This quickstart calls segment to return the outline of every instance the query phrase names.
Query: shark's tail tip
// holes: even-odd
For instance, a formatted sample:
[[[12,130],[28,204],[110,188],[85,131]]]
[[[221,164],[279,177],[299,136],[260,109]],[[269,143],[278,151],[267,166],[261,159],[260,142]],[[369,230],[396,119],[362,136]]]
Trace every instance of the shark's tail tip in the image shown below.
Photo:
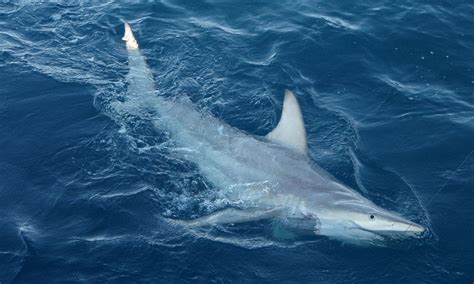
[[[127,50],[128,49],[136,49],[138,48],[138,44],[135,38],[132,30],[131,27],[128,22],[124,22],[124,29],[125,27],[124,35],[122,38],[126,43]]]

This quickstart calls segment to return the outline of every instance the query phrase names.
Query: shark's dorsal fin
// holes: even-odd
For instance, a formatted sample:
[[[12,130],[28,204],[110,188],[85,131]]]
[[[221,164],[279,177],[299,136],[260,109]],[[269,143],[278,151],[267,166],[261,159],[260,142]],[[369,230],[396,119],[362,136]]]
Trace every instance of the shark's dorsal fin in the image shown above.
[[[302,113],[297,100],[293,93],[289,90],[285,90],[285,94],[283,104],[283,108],[280,120],[275,128],[265,136],[271,140],[284,145],[303,154],[307,154],[307,137]]]

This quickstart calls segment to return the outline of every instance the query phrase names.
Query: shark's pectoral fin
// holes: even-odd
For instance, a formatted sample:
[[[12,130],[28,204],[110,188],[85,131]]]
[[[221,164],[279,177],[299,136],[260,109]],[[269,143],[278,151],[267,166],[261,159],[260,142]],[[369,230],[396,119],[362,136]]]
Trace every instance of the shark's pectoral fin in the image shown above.
[[[212,226],[224,224],[232,224],[241,223],[273,218],[279,214],[281,210],[279,209],[268,209],[250,208],[244,209],[228,208],[213,213],[196,219],[183,221],[179,221],[179,223],[189,226],[196,227],[208,226]]]
[[[303,154],[307,154],[307,139],[302,112],[296,98],[292,92],[286,89],[283,104],[283,108],[280,120],[275,128],[265,136],[271,140],[284,145]]]

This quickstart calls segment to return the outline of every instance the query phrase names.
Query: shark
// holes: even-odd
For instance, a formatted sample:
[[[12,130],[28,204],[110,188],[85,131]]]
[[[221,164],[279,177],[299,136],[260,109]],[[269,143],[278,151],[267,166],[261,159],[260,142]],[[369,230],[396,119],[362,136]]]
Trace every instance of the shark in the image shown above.
[[[137,41],[129,24],[125,23],[125,32],[123,38],[127,49],[129,72],[127,76],[129,99],[153,109],[160,115],[155,124],[166,129],[183,151],[184,158],[196,164],[201,172],[218,190],[220,195],[229,201],[229,206],[204,216],[186,220],[176,220],[190,228],[232,225],[263,220],[279,220],[288,227],[304,231],[312,235],[320,235],[344,239],[377,239],[384,235],[394,234],[403,236],[418,235],[425,231],[425,227],[377,205],[355,190],[344,184],[310,160],[306,130],[303,115],[296,96],[292,91],[285,89],[281,116],[276,126],[265,136],[252,135],[231,126],[216,117],[196,109],[188,98],[166,98],[155,93],[155,84],[152,73],[141,52]]]

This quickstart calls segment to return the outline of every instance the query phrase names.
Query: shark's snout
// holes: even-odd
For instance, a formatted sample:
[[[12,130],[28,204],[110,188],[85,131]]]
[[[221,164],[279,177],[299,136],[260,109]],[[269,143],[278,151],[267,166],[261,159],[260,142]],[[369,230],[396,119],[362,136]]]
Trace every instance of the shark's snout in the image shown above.
[[[421,225],[407,219],[395,213],[385,211],[383,215],[385,215],[381,218],[384,219],[388,222],[391,223],[392,231],[400,233],[416,233],[416,234],[424,232],[426,229],[425,227]]]
[[[423,233],[426,229],[425,227],[421,225],[396,215],[390,215],[383,218],[383,217],[379,219],[385,219],[380,222],[372,227],[372,230],[377,231],[383,231],[395,233],[399,233],[406,234],[404,233],[413,234],[419,234]]]
[[[407,232],[418,233],[422,233],[427,229],[424,226],[411,222],[409,224],[405,224],[406,228],[405,231]]]

